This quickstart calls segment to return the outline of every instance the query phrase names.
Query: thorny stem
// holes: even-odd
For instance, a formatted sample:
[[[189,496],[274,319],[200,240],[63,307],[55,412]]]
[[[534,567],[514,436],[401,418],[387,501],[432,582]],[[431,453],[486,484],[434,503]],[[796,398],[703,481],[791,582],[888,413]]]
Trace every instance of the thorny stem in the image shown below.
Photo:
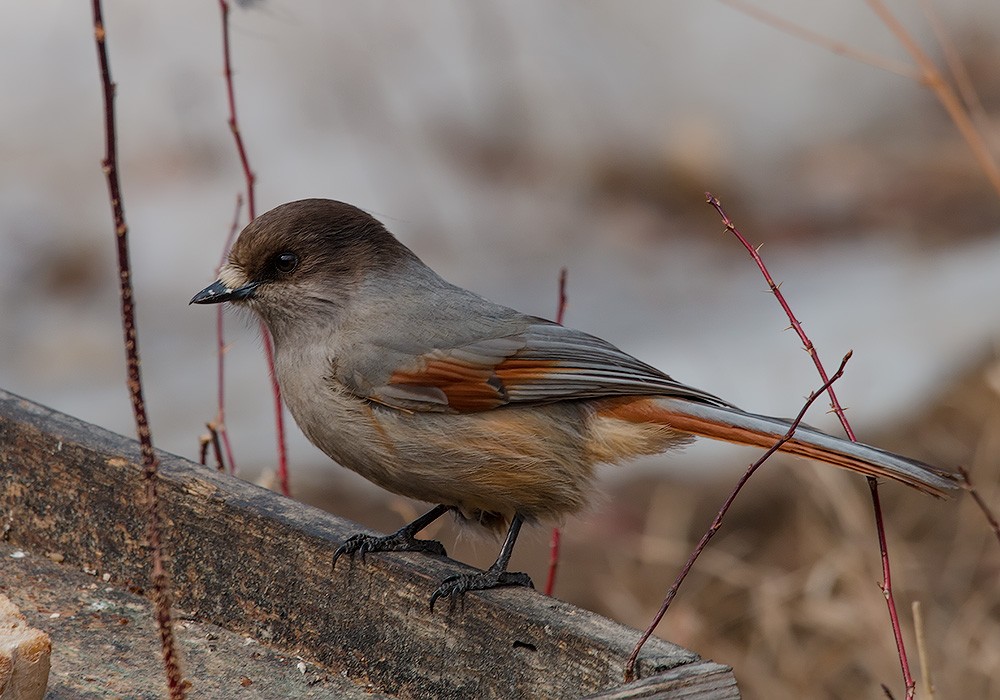
[[[547,579],[544,591],[545,595],[552,596],[560,557],[561,541],[561,531],[560,527],[554,527],[551,534],[549,566]],[[567,270],[565,267],[560,270],[558,292],[558,300],[556,321],[560,326],[563,322],[567,301],[566,286],[567,278]]]
[[[245,176],[249,219],[256,219],[255,190],[256,176],[251,168],[238,123],[231,59],[229,32],[229,5],[227,0],[219,0],[220,10],[222,18],[222,38],[224,58],[224,74],[229,112],[228,124],[231,131]],[[283,407],[280,390],[275,371],[273,344],[266,326],[261,322],[260,327],[266,361],[268,368],[273,397],[278,459],[277,475],[281,491],[286,497],[291,495],[289,481]]]
[[[961,478],[962,487],[969,493],[985,517],[996,537],[1000,542],[1000,524],[989,506],[978,492],[972,483],[970,475],[967,469],[963,467],[958,468]]]
[[[822,380],[826,381],[828,377],[826,371],[819,358],[814,345],[805,332],[801,324],[794,314],[780,290],[779,286],[773,279],[759,254],[759,249],[752,246],[749,242],[738,230],[723,209],[720,201],[708,192],[706,195],[707,201],[719,214],[727,231],[733,234],[747,250],[760,270],[773,294],[788,318],[791,325],[802,342],[805,350],[810,356]],[[847,421],[840,403],[832,387],[828,387],[827,391],[832,406],[850,440],[856,441],[855,434]]]
[[[874,477],[866,477],[871,495],[880,554],[883,578],[880,587],[885,598],[905,684],[907,700],[912,699],[915,685],[910,669],[891,585],[891,571],[877,481]],[[719,214],[726,229],[736,237],[754,259],[777,301],[781,306],[813,362],[821,378],[825,381],[827,377],[826,372],[812,342],[807,335],[767,269],[758,251],[739,231],[725,212],[719,200],[710,193],[706,193],[706,200]],[[850,440],[856,442],[856,437],[837,398],[832,386],[827,386],[826,390],[832,407]]]
[[[128,229],[125,217],[118,171],[117,139],[114,100],[116,87],[111,78],[101,0],[92,0],[93,22],[103,95],[104,124],[106,147],[102,167],[107,180],[117,246],[123,335],[126,357],[127,383],[133,410],[143,466],[142,474],[148,519],[146,537],[152,565],[151,582],[156,621],[160,634],[161,650],[170,698],[177,700],[185,697],[185,686],[176,649],[171,618],[172,597],[169,578],[165,568],[162,541],[162,517],[158,495],[158,462],[154,452],[151,433],[143,395],[128,242]]]
[[[214,423],[210,422],[206,424],[208,432],[200,437],[199,441],[200,449],[199,453],[200,463],[203,466],[207,466],[207,457],[209,445],[212,447],[214,456],[216,461],[216,470],[220,472],[225,472],[225,463],[220,442],[220,433],[217,426]]]
[[[213,435],[216,446],[220,437],[224,447],[230,474],[236,475],[236,465],[225,421],[225,392],[224,371],[225,363],[224,358],[227,348],[224,338],[224,309],[222,305],[217,305],[216,312],[217,364],[217,413]],[[235,236],[239,227],[239,222],[243,199],[241,194],[237,194],[236,205],[233,220],[223,248],[223,252],[219,264],[219,271],[223,267]],[[221,454],[218,464],[222,465]]]
[[[624,677],[626,684],[635,679],[635,668],[639,653],[662,619],[683,582],[691,570],[694,564],[711,539],[721,527],[723,519],[743,487],[758,468],[787,442],[793,437],[805,414],[817,398],[842,376],[846,365],[853,353],[849,352],[844,357],[838,369],[832,377],[826,380],[819,389],[811,393],[784,435],[780,438],[751,465],[745,471],[727,497],[708,529],[702,536],[667,593],[659,610],[630,654],[625,669]]]
[[[224,75],[229,115],[227,123],[233,136],[240,161],[243,168],[246,181],[247,193],[247,201],[250,221],[256,218],[255,189],[256,177],[250,166],[248,156],[242,139],[237,116],[231,56],[229,25],[229,5],[227,0],[219,0],[222,19],[222,39],[223,45]]]

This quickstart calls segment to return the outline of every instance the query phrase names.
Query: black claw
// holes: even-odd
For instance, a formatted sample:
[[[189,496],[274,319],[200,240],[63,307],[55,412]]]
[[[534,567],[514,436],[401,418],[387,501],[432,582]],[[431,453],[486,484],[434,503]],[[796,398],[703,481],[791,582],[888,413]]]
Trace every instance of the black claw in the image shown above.
[[[378,536],[366,534],[355,535],[346,540],[335,552],[333,556],[333,567],[342,555],[354,556],[359,553],[363,558],[367,553],[388,552],[418,552],[443,556],[447,556],[444,546],[439,541],[417,539],[409,535],[402,535],[398,532],[387,536]]]
[[[414,535],[452,508],[446,505],[439,505],[391,535],[383,536],[360,534],[350,537],[335,552],[333,558],[333,568],[341,555],[352,556],[359,553],[363,556],[368,553],[383,552],[399,552],[410,551],[447,556],[444,546],[438,541],[416,539]]]
[[[499,587],[518,586],[534,588],[531,578],[525,573],[503,571],[492,568],[484,571],[472,574],[464,574],[452,576],[444,580],[431,596],[430,603],[430,608],[432,612],[439,597],[447,597],[456,600],[465,593],[474,590],[486,590]]]

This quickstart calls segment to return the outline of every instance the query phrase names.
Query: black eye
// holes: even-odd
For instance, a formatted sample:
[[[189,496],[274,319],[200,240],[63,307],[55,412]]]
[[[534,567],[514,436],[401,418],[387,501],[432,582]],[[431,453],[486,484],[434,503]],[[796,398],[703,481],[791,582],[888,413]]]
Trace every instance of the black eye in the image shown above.
[[[276,255],[273,259],[272,263],[275,270],[280,273],[287,274],[291,272],[297,267],[299,260],[295,254],[288,252],[284,252]]]

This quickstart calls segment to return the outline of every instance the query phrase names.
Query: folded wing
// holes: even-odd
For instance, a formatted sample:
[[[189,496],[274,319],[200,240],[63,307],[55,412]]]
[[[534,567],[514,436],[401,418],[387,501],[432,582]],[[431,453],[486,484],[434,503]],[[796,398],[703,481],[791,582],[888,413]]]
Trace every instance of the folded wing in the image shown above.
[[[482,339],[455,347],[430,349],[396,368],[382,385],[370,388],[369,397],[381,403],[409,410],[476,412],[516,403],[548,403],[565,400],[635,395],[656,395],[677,397],[718,406],[731,405],[717,397],[679,382],[599,338],[539,319],[516,334]]]

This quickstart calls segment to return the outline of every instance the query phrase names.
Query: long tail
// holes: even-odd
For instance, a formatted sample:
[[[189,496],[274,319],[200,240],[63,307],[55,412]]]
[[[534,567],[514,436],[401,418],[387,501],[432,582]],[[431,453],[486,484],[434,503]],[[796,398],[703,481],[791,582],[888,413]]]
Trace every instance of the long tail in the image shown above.
[[[942,497],[958,487],[957,477],[947,471],[867,445],[837,438],[800,424],[791,439],[781,447],[781,451],[831,464],[870,476],[890,478],[935,496]],[[743,412],[738,409],[699,403],[678,398],[658,398],[650,400],[658,410],[657,422],[661,420],[677,430],[700,436],[746,445],[766,448],[771,446],[788,431],[791,421]]]

